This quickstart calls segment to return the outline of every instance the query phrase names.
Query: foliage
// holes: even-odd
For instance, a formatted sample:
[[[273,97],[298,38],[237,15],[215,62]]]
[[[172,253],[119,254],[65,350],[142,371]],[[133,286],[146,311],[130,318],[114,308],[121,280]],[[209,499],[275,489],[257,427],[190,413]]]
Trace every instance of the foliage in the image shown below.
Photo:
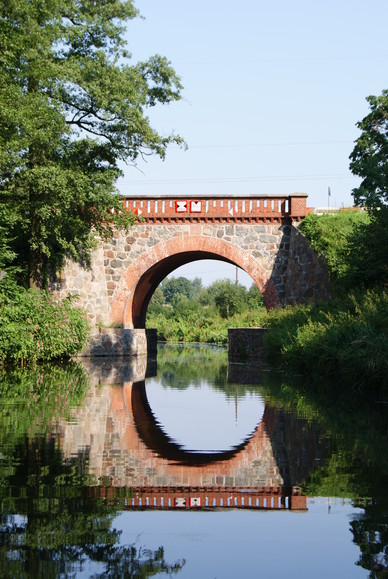
[[[350,156],[351,161],[350,168],[352,172],[362,178],[361,185],[353,190],[353,195],[356,205],[364,205],[369,208],[381,207],[388,202],[388,90],[383,90],[380,96],[371,96],[367,97],[370,109],[370,113],[361,121],[357,123],[357,127],[362,131]]]
[[[74,307],[74,300],[70,298],[60,301],[56,301],[53,296],[42,291],[32,289],[26,290],[5,278],[0,284],[0,358],[5,362],[48,360],[68,357],[78,353],[87,345],[89,325],[85,313],[80,308]]]
[[[388,362],[387,342],[388,324],[388,291],[381,289],[355,292],[347,296],[312,306],[299,306],[269,313],[267,320],[269,330],[264,342],[268,357],[272,361],[284,364],[295,371],[311,376],[326,376],[346,384],[361,387],[369,384],[375,388],[388,388]]]
[[[160,104],[166,104],[180,99],[181,83],[166,58],[156,55],[144,62],[131,64],[123,36],[126,23],[138,15],[132,0],[111,0],[105,3],[70,0],[13,0],[1,4],[0,12],[0,217],[7,213],[5,237],[8,247],[16,254],[15,263],[22,268],[24,284],[34,281],[45,288],[49,275],[57,273],[66,254],[87,263],[93,241],[90,236],[91,231],[102,237],[110,236],[113,225],[127,226],[134,222],[134,216],[123,211],[119,196],[115,194],[115,182],[121,174],[120,162],[136,164],[138,158],[155,153],[163,159],[169,142],[182,144],[182,139],[174,134],[162,136],[151,127],[146,110]]]
[[[342,211],[337,213],[320,216],[310,215],[305,218],[298,229],[307,237],[314,250],[325,259],[331,279],[337,292],[348,291],[360,286],[373,287],[376,283],[385,284],[388,280],[388,207],[383,206],[377,211]]]
[[[172,305],[176,304],[182,296],[183,297],[190,299],[194,298],[196,285],[199,281],[199,286],[201,289],[201,280],[198,278],[192,282],[186,278],[182,277],[176,278],[167,278],[161,283],[159,287],[163,294],[165,303]]]
[[[356,227],[349,239],[349,268],[346,283],[348,287],[357,287],[361,285],[368,287],[372,287],[377,284],[387,286],[388,278],[388,206],[382,206],[378,210],[369,212],[370,221],[361,221]]]
[[[132,489],[112,489],[112,501],[105,500],[105,488],[101,490],[95,478],[88,474],[88,453],[86,449],[65,459],[60,447],[60,426],[63,420],[70,419],[75,406],[82,403],[88,388],[88,380],[84,368],[73,362],[65,364],[36,366],[32,368],[6,370],[0,377],[1,408],[0,417],[0,446],[1,450],[0,471],[0,565],[3,577],[47,577],[70,576],[84,570],[86,561],[97,563],[97,577],[122,576],[151,577],[159,573],[172,574],[180,570],[185,561],[170,564],[165,560],[163,546],[153,551],[136,545],[119,545],[120,532],[114,528],[113,523],[119,507],[127,497],[133,496]]]
[[[308,215],[300,224],[299,229],[308,239],[313,249],[320,255],[324,257],[327,264],[329,273],[332,281],[337,282],[338,286],[346,285],[347,278],[351,274],[353,265],[351,255],[352,251],[356,252],[357,238],[362,236],[357,235],[359,228],[370,223],[370,216],[365,212],[347,210],[332,214],[328,214],[320,216],[313,214]]]
[[[16,256],[15,252],[11,250],[10,246],[12,241],[9,235],[9,225],[11,222],[13,216],[9,209],[5,207],[0,204],[0,278],[1,276],[1,272],[13,261]]]
[[[159,340],[170,342],[200,342],[226,344],[228,339],[228,327],[236,327],[259,326],[265,311],[260,292],[254,284],[248,292],[245,287],[238,286],[228,281],[218,281],[198,292],[196,299],[195,285],[199,285],[196,281],[192,282],[186,280],[187,284],[179,283],[175,280],[174,284],[164,283],[159,286],[164,296],[164,289],[167,285],[169,303],[162,303],[161,295],[158,291],[155,301],[153,296],[150,302],[147,314],[147,327],[157,327]],[[187,292],[191,297],[184,295],[180,289],[187,286]],[[175,288],[177,292],[170,292],[171,288]],[[190,284],[194,285],[194,289],[190,290]]]
[[[236,286],[229,280],[225,280],[223,281],[215,282],[212,286],[214,291],[213,295],[214,302],[222,318],[228,318],[242,311],[245,302],[246,305],[246,288],[243,286]]]
[[[79,364],[70,361],[62,364],[44,364],[26,368],[8,368],[1,373],[0,380],[0,389],[2,409],[0,415],[0,443],[3,458],[7,455],[11,460],[14,446],[24,441],[27,432],[31,438],[47,431],[57,418],[68,418],[72,408],[81,404],[86,394],[88,387],[88,378],[85,371]]]

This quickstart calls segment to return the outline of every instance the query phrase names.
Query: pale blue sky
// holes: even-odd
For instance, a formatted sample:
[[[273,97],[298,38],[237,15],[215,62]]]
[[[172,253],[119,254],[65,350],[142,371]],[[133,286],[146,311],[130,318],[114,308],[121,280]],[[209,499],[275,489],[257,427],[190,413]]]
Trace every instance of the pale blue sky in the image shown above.
[[[123,194],[188,194],[280,193],[307,192],[309,206],[326,206],[328,186],[332,189],[331,206],[352,205],[351,191],[360,181],[349,172],[349,156],[359,132],[354,124],[368,113],[367,95],[380,93],[388,84],[387,0],[240,0],[236,3],[229,0],[137,0],[136,5],[145,19],[137,19],[128,25],[128,46],[135,62],[158,52],[168,58],[181,78],[184,88],[182,101],[150,112],[151,123],[162,133],[177,132],[185,138],[189,147],[187,152],[171,147],[164,162],[154,157],[138,163],[138,170],[128,167],[118,186]],[[197,270],[204,270],[204,264],[198,264]],[[225,272],[225,264],[219,266]]]

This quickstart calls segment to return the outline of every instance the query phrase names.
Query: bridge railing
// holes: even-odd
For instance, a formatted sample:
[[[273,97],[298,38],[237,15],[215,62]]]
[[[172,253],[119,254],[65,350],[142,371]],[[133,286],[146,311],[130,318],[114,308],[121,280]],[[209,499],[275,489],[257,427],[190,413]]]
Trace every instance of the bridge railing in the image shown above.
[[[99,498],[103,498],[125,509],[212,509],[225,509],[229,508],[278,510],[307,510],[307,497],[301,494],[299,487],[295,487],[287,489],[278,487],[261,487],[246,489],[242,489],[234,487],[181,487],[177,488],[163,487],[134,487],[130,489],[130,493],[125,492],[126,496],[120,496],[119,488],[94,487],[93,494]]]
[[[307,213],[306,202],[307,194],[294,194],[283,196],[236,196],[214,197],[209,196],[191,197],[134,197],[126,196],[123,202],[124,207],[127,211],[131,211],[148,221],[208,221],[213,222],[221,220],[225,221],[300,221]]]

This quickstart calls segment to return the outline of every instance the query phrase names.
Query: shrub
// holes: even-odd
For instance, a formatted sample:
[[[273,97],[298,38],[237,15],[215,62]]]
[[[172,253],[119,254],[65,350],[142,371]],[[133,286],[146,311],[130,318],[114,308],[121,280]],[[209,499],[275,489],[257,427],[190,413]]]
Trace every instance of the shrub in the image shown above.
[[[299,229],[308,239],[312,247],[317,253],[325,258],[332,281],[337,281],[342,284],[347,280],[352,268],[352,263],[350,257],[354,243],[355,235],[360,227],[370,223],[370,217],[368,213],[356,211],[345,211],[337,213],[319,216],[313,214],[306,217],[302,222]]]
[[[84,312],[75,306],[72,297],[57,301],[50,295],[45,292],[36,290],[27,290],[13,283],[4,281],[0,285],[0,357],[4,362],[17,361],[23,362],[28,361],[49,360],[69,357],[78,353],[85,347],[87,342],[89,325]]]
[[[324,376],[341,380],[354,386],[360,386],[369,383],[378,387],[388,387],[388,353],[386,348],[388,328],[388,292],[382,289],[353,292],[346,297],[338,298],[329,303],[323,303],[312,306],[298,306],[270,313],[267,317],[266,324],[271,330],[265,337],[264,344],[270,361],[285,365],[294,371],[309,375]]]

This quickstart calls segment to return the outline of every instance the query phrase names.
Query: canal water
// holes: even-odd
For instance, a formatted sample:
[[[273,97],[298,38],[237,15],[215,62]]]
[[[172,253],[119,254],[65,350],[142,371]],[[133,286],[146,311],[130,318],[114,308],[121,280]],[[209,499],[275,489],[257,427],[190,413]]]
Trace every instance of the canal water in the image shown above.
[[[370,398],[365,390],[344,391],[340,385],[321,384],[240,364],[228,364],[227,351],[219,347],[160,345],[157,360],[85,360],[64,365],[9,370],[0,380],[0,494],[1,500],[0,561],[1,577],[107,577],[258,578],[321,578],[386,577],[388,573],[388,456],[387,433],[388,404],[383,396]]]

